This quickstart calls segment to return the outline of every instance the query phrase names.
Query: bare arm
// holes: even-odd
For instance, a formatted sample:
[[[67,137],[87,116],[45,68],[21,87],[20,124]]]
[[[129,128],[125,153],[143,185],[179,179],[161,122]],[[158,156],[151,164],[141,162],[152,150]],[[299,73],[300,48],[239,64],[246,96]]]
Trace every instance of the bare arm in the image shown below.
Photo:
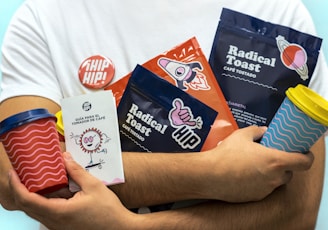
[[[98,180],[94,178],[89,174],[80,166],[68,158],[66,153],[65,158],[66,167],[69,173],[72,177],[81,187],[82,191],[75,194],[73,198],[69,199],[47,199],[34,193],[29,193],[25,187],[20,183],[14,171],[9,178],[10,185],[14,200],[18,207],[34,218],[40,221],[52,229],[131,229],[219,229],[261,229],[313,229],[313,225],[309,225],[310,221],[305,222],[298,218],[304,216],[297,214],[294,210],[292,206],[285,212],[280,208],[285,208],[292,202],[288,202],[282,207],[274,197],[280,193],[284,193],[287,187],[282,187],[270,196],[272,197],[259,202],[255,202],[243,204],[227,204],[220,202],[214,202],[189,208],[163,212],[141,215],[134,214],[125,209],[115,195]],[[307,219],[311,220],[314,215],[302,219]],[[311,213],[311,209],[306,211]]]
[[[9,180],[9,184],[11,188],[15,202],[20,209],[24,210],[27,214],[40,221],[52,229],[138,229],[228,229],[313,229],[313,219],[317,211],[305,209],[304,216],[295,211],[300,205],[292,206],[293,200],[287,200],[287,197],[281,200],[279,196],[284,196],[288,186],[279,189],[269,197],[260,202],[254,202],[242,204],[228,204],[221,202],[214,202],[184,209],[140,215],[134,214],[125,209],[115,195],[98,180],[94,178],[65,154],[65,162],[68,172],[72,177],[81,187],[82,191],[75,194],[73,198],[69,199],[47,199],[34,193],[29,193],[25,187],[20,183],[16,174],[12,171]],[[282,204],[276,201],[282,201],[287,202]],[[313,215],[306,215],[310,213],[314,211]],[[283,210],[287,206],[287,211]],[[316,202],[313,207],[317,206]]]
[[[218,201],[214,201],[196,206],[188,208],[166,212],[166,216],[160,213],[151,213],[152,218],[147,218],[148,224],[155,229],[160,229],[158,223],[162,222],[167,225],[162,229],[219,229],[255,229],[265,229],[269,230],[284,229],[295,229],[299,230],[306,229],[314,229],[318,213],[322,191],[323,181],[325,149],[324,144],[324,138],[322,138],[313,146],[312,150],[315,155],[315,160],[311,169],[303,172],[295,172],[292,180],[287,184],[277,189],[270,195],[261,201],[245,203],[227,203]],[[164,222],[165,218],[173,220],[170,222]]]
[[[218,220],[213,216],[221,217],[217,223],[213,224],[217,226],[225,226],[221,229],[229,228],[256,229],[314,229],[318,213],[321,197],[323,185],[324,166],[325,158],[325,144],[323,137],[310,149],[314,153],[315,159],[310,171],[295,172],[292,180],[286,185],[279,188],[265,199],[259,202],[239,204],[233,204],[214,202],[207,207],[203,205],[202,209],[207,209],[211,206],[214,211],[212,214],[212,220]],[[198,208],[197,213],[202,213]]]
[[[52,113],[57,112],[60,108],[58,105],[47,99],[39,97],[35,97],[31,96],[25,97],[16,97],[5,101],[0,104],[0,122],[7,117],[16,113],[24,111],[29,109],[40,108],[46,108]],[[10,163],[7,155],[3,148],[2,144],[0,142],[0,204],[5,208],[9,210],[15,210],[16,208],[13,201],[11,192],[8,188],[8,170],[12,167]]]
[[[127,183],[110,187],[120,198],[125,205],[129,207],[137,207],[175,201],[191,199],[210,199],[221,200],[231,202],[244,202],[261,200],[273,191],[277,187],[288,182],[292,176],[292,172],[303,171],[308,169],[311,166],[313,154],[308,154],[288,153],[267,148],[259,144],[252,142],[262,136],[264,130],[257,127],[248,127],[250,128],[238,130],[227,138],[212,150],[200,153],[179,154],[141,153],[124,153],[124,164],[126,179]]]
[[[307,156],[300,154],[291,155],[283,152],[270,150],[258,144],[253,144],[240,148],[236,143],[243,143],[239,135],[236,139],[232,139],[219,145],[217,150],[199,154],[178,155],[154,154],[155,155],[128,153],[124,153],[124,164],[127,183],[113,188],[123,202],[130,207],[194,198],[215,199],[234,201],[260,200],[272,191],[276,187],[289,181],[290,173],[283,173],[287,170],[304,170],[311,166],[311,155]],[[311,170],[303,175],[296,174],[293,181],[286,187],[278,190],[266,199],[257,203],[231,204],[217,202],[174,211],[146,215],[138,218],[148,218],[141,222],[157,229],[164,226],[168,229],[182,229],[194,227],[204,229],[205,224],[209,227],[239,224],[244,227],[246,222],[251,226],[272,225],[272,222],[278,220],[279,223],[283,223],[286,213],[292,216],[297,213],[300,204],[310,207],[306,211],[310,210],[312,215],[316,216],[322,185],[322,177],[312,175],[320,180],[313,180],[308,176],[316,173],[320,174],[318,163],[324,161],[317,159]],[[55,112],[60,108],[55,104],[43,98],[22,98],[9,99],[1,105],[1,111],[7,111],[1,114],[2,118],[19,111],[30,108],[41,107],[48,108],[51,112]],[[2,152],[1,183],[1,203],[8,209],[16,209],[8,183],[7,171],[10,167],[4,152]],[[318,183],[318,189],[312,187],[306,188],[307,181]],[[252,138],[260,137],[263,131],[256,130],[257,134],[252,134]],[[268,156],[269,162],[261,160],[261,156]],[[295,200],[297,200],[296,205],[286,205]],[[299,186],[303,189],[305,193],[299,193]],[[262,212],[270,207],[270,212]],[[230,145],[238,146],[231,150]],[[252,143],[252,140],[247,140],[246,143]],[[248,171],[249,167],[256,171]],[[310,196],[314,200],[306,200]],[[9,106],[15,102],[15,107]],[[247,193],[240,193],[246,189]],[[239,149],[238,155],[234,152]],[[304,204],[307,201],[309,205]]]

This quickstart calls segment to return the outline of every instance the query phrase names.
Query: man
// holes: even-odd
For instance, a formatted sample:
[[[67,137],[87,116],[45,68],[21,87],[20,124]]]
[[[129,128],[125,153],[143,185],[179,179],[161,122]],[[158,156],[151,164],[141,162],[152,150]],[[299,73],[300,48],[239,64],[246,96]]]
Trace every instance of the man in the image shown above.
[[[123,153],[126,184],[112,186],[109,191],[102,183],[86,173],[65,152],[66,166],[69,174],[82,187],[82,191],[76,194],[70,199],[48,199],[27,192],[13,172],[5,152],[1,147],[0,202],[7,210],[20,209],[52,229],[139,229],[294,229],[310,229],[314,227],[321,196],[324,161],[324,143],[321,138],[311,149],[315,157],[314,162],[312,153],[303,155],[296,153],[292,154],[266,148],[254,142],[263,135],[265,128],[257,127],[249,127],[235,132],[215,148],[201,154],[163,154]],[[101,54],[112,59],[116,67],[115,80],[131,71],[137,63],[142,63],[168,48],[172,47],[193,36],[197,37],[205,54],[209,54],[222,7],[234,9],[272,22],[290,26],[303,32],[314,33],[314,27],[304,6],[297,0],[287,2],[278,0],[269,2],[233,1],[141,1],[115,1],[97,0],[93,1],[73,0],[69,1],[59,0],[28,0],[18,11],[7,33],[3,49],[3,79],[0,112],[0,120],[20,111],[38,107],[48,108],[50,112],[54,113],[60,110],[60,99],[66,97],[95,91],[82,86],[78,77],[79,66],[87,58],[96,54]],[[131,208],[189,199],[199,199],[214,200],[186,208],[141,215],[133,214],[123,206]],[[327,92],[323,57],[321,56],[310,86],[321,94]]]

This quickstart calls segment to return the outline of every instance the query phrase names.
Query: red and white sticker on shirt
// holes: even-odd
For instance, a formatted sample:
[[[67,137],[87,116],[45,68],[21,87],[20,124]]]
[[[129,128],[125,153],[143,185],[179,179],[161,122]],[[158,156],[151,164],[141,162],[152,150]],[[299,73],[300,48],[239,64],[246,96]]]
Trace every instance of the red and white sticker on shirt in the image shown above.
[[[112,80],[114,76],[115,70],[115,68],[113,62],[108,58],[100,55],[96,55],[88,58],[81,63],[79,70],[79,78],[81,82],[85,87],[95,89],[100,89],[106,87]]]

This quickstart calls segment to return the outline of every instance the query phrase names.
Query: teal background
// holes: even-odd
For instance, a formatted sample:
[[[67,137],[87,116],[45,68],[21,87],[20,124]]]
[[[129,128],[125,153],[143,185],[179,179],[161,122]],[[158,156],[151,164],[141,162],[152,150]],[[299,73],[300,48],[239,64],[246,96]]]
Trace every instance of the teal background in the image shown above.
[[[309,10],[312,16],[316,26],[318,36],[324,39],[322,49],[326,57],[328,57],[328,30],[326,25],[328,21],[328,0],[303,0],[303,1]],[[23,213],[18,211],[9,212],[0,207],[0,230],[6,230],[8,229],[13,230],[34,230],[39,229],[39,224],[35,221],[30,218]],[[1,45],[4,33],[12,15],[20,4],[24,1],[22,0],[0,0],[0,43]],[[328,221],[324,219],[328,217],[328,169],[326,170],[325,185],[324,192],[322,201],[317,225],[316,230],[323,230],[328,229]],[[328,138],[326,138],[326,144],[328,147]],[[327,167],[328,165],[328,158],[327,160]]]

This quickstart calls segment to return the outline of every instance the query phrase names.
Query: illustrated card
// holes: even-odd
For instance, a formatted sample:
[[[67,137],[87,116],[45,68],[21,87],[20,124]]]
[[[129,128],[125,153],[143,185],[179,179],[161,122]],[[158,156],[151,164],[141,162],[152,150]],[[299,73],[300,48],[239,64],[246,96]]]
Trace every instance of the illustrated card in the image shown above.
[[[124,182],[124,176],[120,141],[118,127],[118,123],[115,100],[111,91],[102,91],[95,93],[83,95],[62,99],[62,108],[65,138],[66,150],[72,154],[73,158],[89,172],[101,180],[107,185],[122,183]],[[70,190],[75,191],[79,190],[76,184],[70,180]]]

